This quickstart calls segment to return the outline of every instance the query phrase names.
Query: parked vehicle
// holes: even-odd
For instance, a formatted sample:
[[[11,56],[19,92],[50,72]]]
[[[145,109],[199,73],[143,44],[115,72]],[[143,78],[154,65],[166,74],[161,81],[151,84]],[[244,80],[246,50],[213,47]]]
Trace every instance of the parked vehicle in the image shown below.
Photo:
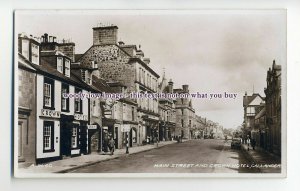
[[[233,138],[231,144],[231,149],[241,149],[241,140],[238,138]]]

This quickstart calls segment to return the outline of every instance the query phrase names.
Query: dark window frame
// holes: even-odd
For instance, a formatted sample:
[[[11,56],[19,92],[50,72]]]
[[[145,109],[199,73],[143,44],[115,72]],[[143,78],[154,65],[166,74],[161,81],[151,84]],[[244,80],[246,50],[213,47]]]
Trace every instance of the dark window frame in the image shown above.
[[[83,113],[82,110],[83,102],[82,104],[82,99],[81,98],[77,98],[79,99],[79,104],[80,108],[79,111],[76,111],[76,98],[74,98],[74,112],[77,113],[82,114]],[[82,93],[82,89],[76,88],[75,89],[75,94],[80,93]]]
[[[43,88],[43,108],[46,109],[55,110],[55,106],[54,108],[55,102],[55,80],[51,79],[47,77],[44,77]],[[51,86],[51,97],[50,101],[51,105],[50,107],[45,105],[45,83],[50,84]]]
[[[43,153],[52,152],[54,152],[55,151],[54,146],[55,142],[54,141],[54,121],[44,121],[43,124]],[[49,149],[45,149],[45,138],[44,129],[46,125],[48,126],[49,124],[51,132],[50,137],[51,135],[50,140],[51,148]]]
[[[61,111],[67,112],[71,111],[69,110],[70,106],[69,108],[70,103],[70,99],[68,98],[63,98],[63,89],[66,89],[67,90],[66,93],[69,93],[69,85],[64,83],[62,83],[61,90]],[[66,99],[66,109],[63,109],[63,100]]]

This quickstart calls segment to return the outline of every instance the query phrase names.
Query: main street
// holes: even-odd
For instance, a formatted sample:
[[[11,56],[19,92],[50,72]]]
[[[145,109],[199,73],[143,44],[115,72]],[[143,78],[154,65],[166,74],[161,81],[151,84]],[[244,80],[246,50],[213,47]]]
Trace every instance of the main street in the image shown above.
[[[241,150],[234,150],[230,148],[230,142],[225,142],[224,140],[206,139],[194,140],[181,143],[172,144],[156,149],[119,158],[101,162],[96,164],[71,171],[70,173],[255,173],[259,172],[258,169],[252,168],[240,167],[246,164],[251,164],[251,161],[248,161]]]

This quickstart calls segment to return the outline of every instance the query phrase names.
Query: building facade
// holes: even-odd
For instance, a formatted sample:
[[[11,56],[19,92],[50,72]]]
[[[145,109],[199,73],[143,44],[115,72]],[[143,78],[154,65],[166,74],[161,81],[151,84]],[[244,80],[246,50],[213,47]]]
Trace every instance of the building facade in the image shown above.
[[[144,53],[134,45],[126,45],[122,42],[118,42],[118,26],[103,26],[93,28],[93,44],[84,54],[79,57],[77,61],[84,65],[89,65],[93,62],[98,64],[99,70],[99,78],[101,77],[109,83],[118,82],[126,86],[126,93],[144,93],[148,92],[155,93],[158,89],[158,81],[159,75],[149,66],[150,60],[149,58],[144,58]],[[158,101],[157,99],[134,98],[131,100],[137,103],[137,118],[138,124],[137,133],[140,137],[137,144],[142,144],[143,141],[149,140],[153,142],[154,138],[158,138],[159,124]]]
[[[267,139],[266,122],[266,110],[265,103],[263,103],[258,107],[257,108],[255,118],[255,124],[254,124],[256,129],[258,129],[259,133],[256,137],[256,140],[258,140],[257,145],[266,150],[267,150]]]
[[[159,101],[159,106],[158,108],[160,116],[159,119],[159,140],[161,141],[165,141],[174,140],[175,136],[176,120],[176,114],[175,101],[177,100],[170,98],[160,98]],[[167,80],[163,74],[161,81],[159,85],[159,93],[170,94],[174,93],[173,92],[173,83],[171,79],[167,82]]]
[[[266,82],[267,80],[267,88],[265,88],[266,99],[266,112],[267,140],[268,138],[267,143],[268,150],[278,155],[281,155],[281,66],[275,63],[275,59],[273,62],[272,68],[269,68],[267,75]]]
[[[31,63],[40,64],[39,49],[39,39],[35,38],[29,37],[21,33],[18,38],[18,130],[17,128],[18,136],[18,161],[20,165],[26,166],[35,163],[35,157],[36,153],[35,149],[36,145],[35,139],[36,141],[36,102],[32,100],[36,100],[36,69],[30,65]]]
[[[247,135],[249,138],[256,139],[256,142],[259,141],[260,135],[259,130],[255,124],[255,116],[260,106],[260,105],[264,103],[264,98],[258,94],[257,93],[253,93],[251,96],[247,95],[247,91],[243,97],[244,118],[243,138],[243,139],[247,139]]]
[[[190,96],[186,96],[182,98],[176,98],[176,105],[175,103],[176,111],[176,133],[175,131],[176,136],[182,137],[184,139],[191,139],[193,136],[196,127],[195,120],[195,111],[193,107],[192,106],[192,100],[188,97]],[[174,93],[183,94],[188,94],[189,92],[189,87],[188,85],[184,85],[183,84],[182,89],[174,89]]]
[[[19,78],[20,82],[19,93],[22,97],[19,102],[19,113],[21,113],[23,118],[27,115],[28,122],[23,119],[19,121],[21,139],[19,148],[23,148],[19,155],[27,159],[32,163],[42,163],[67,157],[78,156],[82,154],[88,154],[89,150],[88,131],[89,119],[89,99],[80,99],[80,94],[87,94],[92,91],[92,88],[81,82],[71,71],[71,59],[62,52],[57,49],[57,42],[53,41],[49,41],[49,35],[42,35],[41,42],[25,36],[20,35],[18,39],[19,41],[19,64],[21,68],[27,67],[26,70],[19,70]],[[30,157],[25,157],[27,152],[25,146],[31,144],[31,152]],[[65,97],[63,93],[71,93],[75,97]],[[24,130],[27,126],[27,133],[24,143]],[[29,97],[23,93],[27,89]],[[30,118],[33,111],[35,116]],[[31,79],[30,87],[28,79]],[[21,126],[26,123],[26,126]]]

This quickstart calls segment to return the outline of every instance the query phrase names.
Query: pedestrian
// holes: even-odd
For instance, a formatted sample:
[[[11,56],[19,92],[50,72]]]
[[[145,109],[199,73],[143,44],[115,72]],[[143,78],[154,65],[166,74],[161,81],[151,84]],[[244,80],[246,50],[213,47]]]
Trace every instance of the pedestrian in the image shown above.
[[[111,155],[115,154],[114,153],[115,146],[115,142],[113,138],[112,136],[109,142],[109,147]]]
[[[255,150],[256,142],[256,141],[257,140],[253,139],[252,138],[251,145],[253,149],[254,150]]]
[[[103,150],[105,153],[108,152],[108,146],[109,138],[106,134],[104,137],[103,144]]]
[[[251,141],[249,137],[248,137],[246,142],[248,147],[247,149],[249,152],[249,149]]]

